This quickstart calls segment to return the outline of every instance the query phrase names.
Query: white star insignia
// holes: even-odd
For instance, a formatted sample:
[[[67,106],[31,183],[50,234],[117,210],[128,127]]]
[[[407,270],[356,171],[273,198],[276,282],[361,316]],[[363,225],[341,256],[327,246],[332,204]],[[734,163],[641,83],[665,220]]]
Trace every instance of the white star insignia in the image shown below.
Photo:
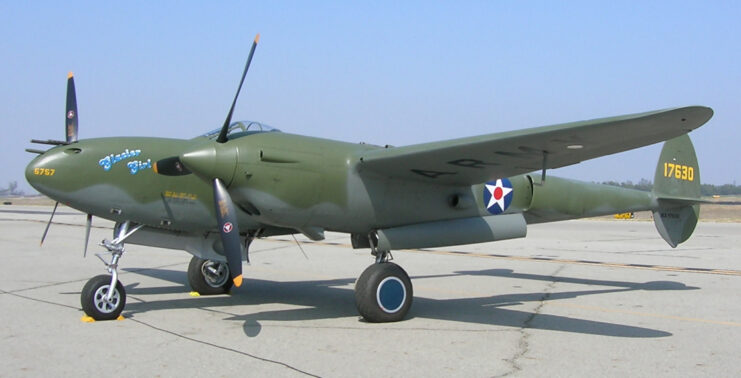
[[[500,210],[503,211],[505,210],[505,198],[513,189],[504,186],[501,179],[498,179],[494,185],[485,185],[487,190],[491,195],[490,199],[487,205],[487,209],[491,208],[494,204],[498,205]]]

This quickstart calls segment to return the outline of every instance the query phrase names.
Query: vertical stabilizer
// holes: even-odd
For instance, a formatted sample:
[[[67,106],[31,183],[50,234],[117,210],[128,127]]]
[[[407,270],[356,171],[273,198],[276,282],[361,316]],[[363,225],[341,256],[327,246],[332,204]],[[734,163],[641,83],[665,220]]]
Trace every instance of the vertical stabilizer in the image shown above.
[[[693,232],[699,217],[699,207],[701,192],[699,166],[693,145],[688,135],[684,135],[679,137],[666,141],[661,152],[654,179],[654,187],[653,191],[658,203],[658,208],[653,211],[654,223],[659,233],[666,242],[673,247],[687,240]]]

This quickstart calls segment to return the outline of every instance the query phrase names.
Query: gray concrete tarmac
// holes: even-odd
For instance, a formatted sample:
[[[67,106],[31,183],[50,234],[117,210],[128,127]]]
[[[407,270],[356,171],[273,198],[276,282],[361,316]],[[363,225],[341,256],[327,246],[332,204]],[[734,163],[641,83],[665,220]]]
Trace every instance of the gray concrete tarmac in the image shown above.
[[[123,321],[82,323],[79,294],[87,279],[106,272],[94,253],[101,250],[93,243],[110,236],[112,223],[95,218],[87,259],[82,258],[85,216],[61,206],[44,245],[38,246],[51,207],[4,206],[0,208],[0,376],[325,376],[329,377],[370,376],[741,376],[741,223],[700,223],[690,241],[673,250],[658,236],[651,222],[586,220],[531,226],[525,239],[420,251],[394,251],[395,262],[404,267],[413,279],[415,299],[407,320],[389,324],[369,324],[360,320],[354,307],[353,286],[356,278],[372,260],[368,252],[350,249],[348,236],[330,233],[323,243],[312,243],[299,236],[306,258],[290,236],[255,241],[251,249],[252,264],[244,267],[246,282],[230,295],[191,297],[185,274],[190,257],[186,252],[129,245],[121,262],[121,279],[129,295]]]

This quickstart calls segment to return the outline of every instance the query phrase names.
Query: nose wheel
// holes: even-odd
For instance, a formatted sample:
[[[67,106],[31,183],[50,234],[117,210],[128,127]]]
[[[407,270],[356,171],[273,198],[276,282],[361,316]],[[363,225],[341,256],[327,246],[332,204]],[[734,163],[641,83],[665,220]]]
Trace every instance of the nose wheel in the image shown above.
[[[125,290],[120,281],[116,280],[115,286],[111,290],[111,277],[108,275],[98,275],[89,280],[82,289],[81,296],[81,305],[84,312],[89,316],[96,320],[112,320],[118,318],[124,308],[126,301],[126,295]]]

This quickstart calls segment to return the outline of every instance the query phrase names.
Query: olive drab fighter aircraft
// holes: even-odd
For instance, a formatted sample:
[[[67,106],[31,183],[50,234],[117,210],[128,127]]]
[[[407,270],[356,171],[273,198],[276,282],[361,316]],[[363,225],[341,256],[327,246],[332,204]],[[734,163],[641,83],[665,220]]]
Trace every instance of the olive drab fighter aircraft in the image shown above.
[[[230,121],[259,39],[259,34],[252,44],[237,91],[222,127],[188,140],[144,137],[121,137],[78,139],[78,118],[73,76],[68,77],[65,141],[31,140],[52,147],[47,150],[28,149],[37,154],[24,171],[28,182],[41,193],[87,214],[84,249],[86,254],[92,216],[115,221],[112,238],[101,243],[109,257],[102,259],[109,273],[89,279],[80,294],[83,312],[97,320],[117,318],[125,307],[126,293],[116,274],[126,243],[184,250],[193,255],[186,274],[192,289],[203,295],[222,294],[243,283],[243,261],[249,261],[249,248],[253,239],[300,233],[312,240],[323,240],[325,231],[348,233],[353,247],[369,249],[375,260],[358,278],[355,285],[356,307],[362,317],[371,323],[403,320],[412,305],[413,286],[405,270],[390,261],[392,250],[436,247],[523,238],[530,224],[637,211],[652,211],[657,231],[673,248],[690,237],[698,220],[700,199],[700,173],[693,145],[686,134],[706,123],[714,113],[709,107],[692,106],[399,147],[348,143],[286,133],[257,122]],[[664,141],[656,170],[653,191],[646,192],[546,176],[547,170]]]

